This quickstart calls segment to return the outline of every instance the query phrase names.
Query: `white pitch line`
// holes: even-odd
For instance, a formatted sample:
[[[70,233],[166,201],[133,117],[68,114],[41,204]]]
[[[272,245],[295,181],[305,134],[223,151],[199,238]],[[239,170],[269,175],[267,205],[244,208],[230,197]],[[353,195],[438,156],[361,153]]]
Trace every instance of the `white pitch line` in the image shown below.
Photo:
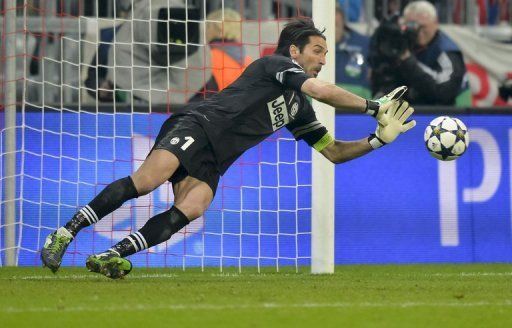
[[[439,273],[399,274],[401,273],[393,274],[386,274],[386,276],[395,276],[399,277],[408,276],[442,277],[505,277],[512,276],[512,272],[463,272],[459,273]],[[95,280],[102,277],[98,275],[90,273],[92,274],[81,274],[61,275],[57,274],[52,276],[48,275],[14,276],[10,277],[1,277],[0,280],[77,280],[91,279]],[[158,278],[176,278],[183,274],[167,273],[169,274],[163,273],[159,274],[155,273],[156,274],[133,274],[126,277],[126,280]],[[264,273],[255,274],[221,273],[214,273],[209,276],[216,277],[226,278],[235,277],[255,277],[268,276]],[[297,274],[284,274],[287,275],[294,276]]]
[[[458,308],[491,306],[496,307],[512,307],[512,300],[507,300],[503,302],[440,302],[436,303],[420,302],[386,303],[373,303],[369,302],[361,303],[312,303],[290,304],[269,303],[253,304],[233,304],[229,305],[207,304],[162,304],[158,305],[150,304],[141,304],[119,305],[100,307],[87,306],[67,307],[63,306],[47,307],[29,307],[25,308],[7,307],[0,309],[0,313],[8,313],[12,314],[19,313],[67,312],[81,312],[140,311],[167,310],[172,311],[207,310],[217,311],[222,310],[261,309],[290,309],[297,308],[301,309],[316,308],[406,308],[429,307],[453,307]]]
[[[84,280],[91,279],[95,280],[103,277],[96,274],[84,274],[76,275],[78,274],[66,275],[60,275],[48,276],[44,275],[22,276],[2,277],[0,280],[36,280],[34,281],[41,280]],[[179,276],[175,274],[138,274],[129,276],[129,279],[137,279],[160,278],[175,278]]]
[[[512,276],[512,272],[461,272],[459,273],[432,273],[404,274],[389,274],[385,275],[390,277],[395,276],[400,277],[407,276],[411,276],[434,277],[508,277]]]
[[[469,276],[492,276],[490,277],[499,276],[512,276],[512,272],[464,272],[460,273],[445,273],[433,274],[433,276],[464,276],[462,277]]]

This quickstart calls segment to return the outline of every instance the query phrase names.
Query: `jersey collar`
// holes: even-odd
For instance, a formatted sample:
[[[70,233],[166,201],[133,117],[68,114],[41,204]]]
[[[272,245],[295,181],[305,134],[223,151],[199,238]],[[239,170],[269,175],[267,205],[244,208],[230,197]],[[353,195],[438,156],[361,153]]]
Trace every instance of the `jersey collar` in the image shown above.
[[[300,67],[300,68],[304,70],[303,68],[296,60],[292,59],[292,62],[296,65]]]

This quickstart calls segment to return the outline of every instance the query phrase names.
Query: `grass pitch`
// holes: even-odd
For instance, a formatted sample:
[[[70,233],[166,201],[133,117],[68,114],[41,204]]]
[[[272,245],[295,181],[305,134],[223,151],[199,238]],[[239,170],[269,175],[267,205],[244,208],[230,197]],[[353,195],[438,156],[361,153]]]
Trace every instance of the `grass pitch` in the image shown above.
[[[222,273],[217,269],[183,271],[176,269],[136,269],[124,279],[115,281],[86,271],[81,268],[63,268],[55,275],[41,268],[0,268],[0,327],[47,327],[54,326],[85,327],[262,327],[503,327],[512,327],[512,265],[495,265],[429,265],[399,266],[337,266],[335,275],[310,275],[305,268],[303,273],[296,273],[289,269],[279,273],[271,272],[253,273],[247,268],[240,275],[235,269],[227,269]]]

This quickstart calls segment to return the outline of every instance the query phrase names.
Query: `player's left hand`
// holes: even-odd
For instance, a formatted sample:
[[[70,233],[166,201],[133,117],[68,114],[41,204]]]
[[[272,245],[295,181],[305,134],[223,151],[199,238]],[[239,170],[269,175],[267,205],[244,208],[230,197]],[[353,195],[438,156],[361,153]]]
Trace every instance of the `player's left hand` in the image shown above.
[[[369,141],[370,145],[375,149],[394,141],[401,133],[404,133],[413,128],[416,124],[416,120],[406,121],[412,115],[414,111],[413,107],[410,107],[408,101],[393,101],[388,106],[387,110],[383,115],[383,119],[388,123],[386,124],[378,123],[375,134],[370,136]]]
[[[383,121],[384,114],[390,106],[390,103],[394,101],[399,101],[407,91],[407,86],[400,86],[389,93],[375,100],[367,100],[367,104],[365,112],[366,113],[374,117],[380,122],[387,125],[387,122]]]

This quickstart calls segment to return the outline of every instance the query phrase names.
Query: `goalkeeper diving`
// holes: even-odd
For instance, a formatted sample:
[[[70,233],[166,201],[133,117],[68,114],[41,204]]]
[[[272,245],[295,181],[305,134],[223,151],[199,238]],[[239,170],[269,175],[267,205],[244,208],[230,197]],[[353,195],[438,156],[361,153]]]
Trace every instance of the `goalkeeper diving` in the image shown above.
[[[89,203],[78,211],[65,225],[49,235],[41,251],[42,264],[55,272],[59,269],[67,247],[82,229],[96,223],[104,217],[117,209],[126,201],[150,193],[168,180],[172,183],[175,201],[171,208],[150,218],[141,229],[127,236],[109,249],[102,253],[90,255],[85,262],[88,269],[114,279],[123,277],[131,271],[132,265],[127,257],[168,240],[172,235],[203,214],[213,200],[220,176],[224,174],[231,164],[247,150],[261,142],[277,130],[286,126],[296,140],[303,140],[330,161],[337,164],[357,158],[394,141],[397,137],[415,126],[415,120],[407,120],[415,110],[400,98],[406,91],[406,87],[399,87],[389,94],[377,100],[366,100],[330,83],[319,80],[317,76],[326,62],[327,45],[323,32],[317,29],[312,20],[302,18],[289,21],[280,34],[276,51],[273,55],[261,58],[250,64],[238,79],[219,93],[204,101],[188,104],[182,112],[170,116],[164,123],[149,154],[141,166],[131,175],[110,183]],[[318,120],[307,96],[340,109],[357,109],[376,118],[376,131],[365,138],[352,141],[336,140]]]

